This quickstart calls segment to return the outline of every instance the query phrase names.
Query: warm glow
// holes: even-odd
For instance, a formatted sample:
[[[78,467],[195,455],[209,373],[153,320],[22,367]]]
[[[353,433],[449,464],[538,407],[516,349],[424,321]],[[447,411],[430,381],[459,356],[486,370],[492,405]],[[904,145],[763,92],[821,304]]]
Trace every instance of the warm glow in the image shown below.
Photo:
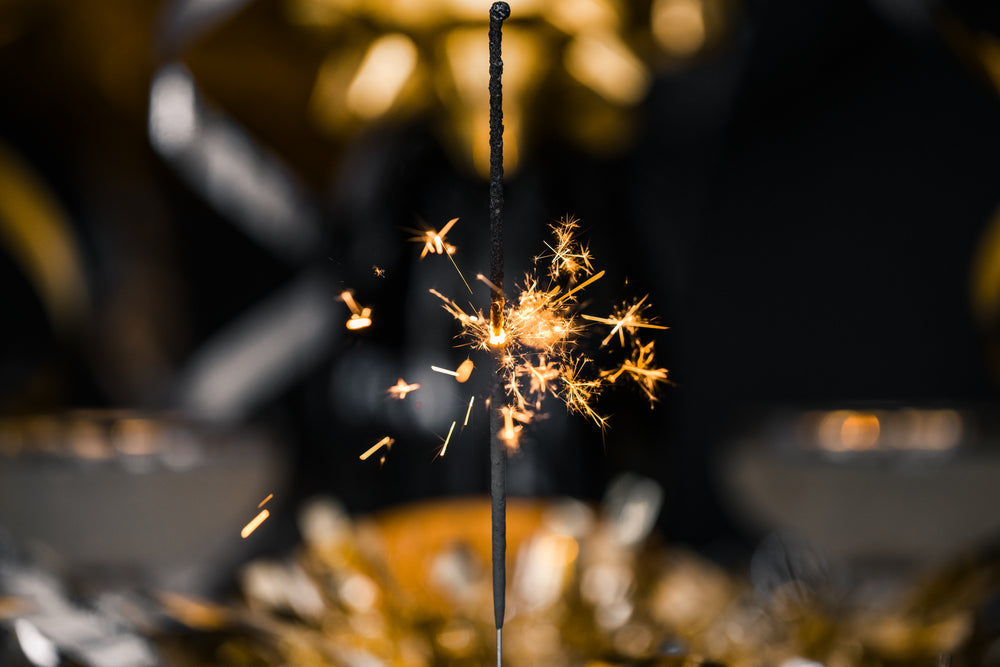
[[[257,529],[269,516],[269,511],[265,508],[241,530],[241,537],[245,539]]]
[[[417,62],[417,48],[406,35],[397,33],[383,36],[371,45],[347,90],[346,103],[349,109],[357,115],[365,119],[371,119],[380,116],[389,110],[414,70]]]
[[[573,39],[565,52],[565,66],[568,72],[581,83],[612,103],[627,106],[635,105],[644,97],[650,81],[649,73],[633,52],[614,34],[602,31],[582,34]]]
[[[490,332],[489,343],[492,346],[497,346],[504,345],[507,339],[506,332],[502,328],[498,331],[494,331],[491,326]]]
[[[823,417],[819,424],[817,434],[820,447],[830,452],[864,451],[874,448],[878,442],[881,430],[880,420],[877,415],[846,410],[838,410],[829,413]]]
[[[468,358],[461,363],[457,370],[456,379],[459,383],[464,383],[469,379],[474,368],[474,363]]]
[[[651,10],[651,26],[657,42],[667,51],[678,56],[688,56],[698,51],[704,43],[706,35],[706,29],[702,4],[701,0],[655,0]]]
[[[372,320],[367,315],[356,316],[358,315],[352,315],[346,323],[346,327],[350,330],[355,330],[365,328],[372,324]],[[370,309],[366,308],[364,311],[370,313]]]
[[[261,508],[273,498],[273,493],[267,495],[259,504],[257,508]]]

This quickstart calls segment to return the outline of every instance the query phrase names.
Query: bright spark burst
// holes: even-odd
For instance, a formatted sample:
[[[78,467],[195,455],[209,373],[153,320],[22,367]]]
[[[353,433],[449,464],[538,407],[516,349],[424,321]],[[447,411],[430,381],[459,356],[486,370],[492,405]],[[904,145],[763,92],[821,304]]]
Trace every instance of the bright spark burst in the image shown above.
[[[593,274],[592,258],[589,248],[578,243],[575,237],[579,225],[577,220],[566,215],[562,220],[551,227],[555,238],[555,245],[545,244],[551,253],[540,256],[539,259],[549,259],[548,275],[553,280],[558,280],[565,274],[572,282],[580,272],[588,274]]]
[[[634,345],[633,356],[616,370],[601,371],[601,376],[611,383],[615,382],[625,373],[634,380],[645,393],[651,404],[657,401],[656,391],[660,383],[669,383],[667,370],[663,368],[655,368],[653,347],[655,340],[643,345],[637,342]]]
[[[370,326],[372,323],[371,317],[372,309],[368,307],[361,308],[354,299],[352,294],[348,289],[341,293],[340,297],[353,313],[346,323],[346,327],[350,330],[356,330]]]
[[[665,330],[670,327],[654,324],[649,320],[643,318],[642,313],[648,308],[648,304],[643,305],[648,297],[648,294],[628,308],[623,305],[615,309],[611,317],[603,318],[584,314],[580,316],[588,320],[605,324],[613,327],[607,337],[601,342],[601,346],[605,345],[618,333],[621,346],[625,347],[625,333],[634,334],[637,328],[644,328]]]
[[[567,217],[551,225],[554,239],[547,247],[550,252],[535,258],[536,269],[525,276],[514,298],[505,302],[503,331],[492,332],[489,318],[472,306],[465,308],[436,290],[429,290],[443,302],[443,307],[462,327],[460,338],[464,344],[483,350],[499,350],[503,385],[512,405],[499,407],[505,419],[500,435],[510,449],[517,447],[521,427],[539,414],[543,397],[550,394],[560,399],[569,411],[581,414],[603,429],[607,424],[607,417],[597,412],[594,403],[604,387],[624,375],[634,379],[652,402],[659,385],[667,381],[667,369],[655,367],[651,343],[643,344],[638,339],[638,329],[667,329],[645,316],[647,295],[630,306],[622,305],[606,318],[580,314],[579,296],[583,290],[604,276],[604,271],[595,271],[590,251],[576,239],[577,220]],[[634,348],[632,356],[618,368],[603,370],[583,354],[581,343],[591,321],[613,327],[601,346],[617,335],[624,347],[629,340]],[[477,278],[496,293],[499,288],[480,274]],[[540,263],[547,280],[544,286],[538,278]]]
[[[401,378],[399,378],[396,384],[385,391],[394,398],[401,400],[405,398],[408,393],[415,391],[422,386],[418,383],[409,384]]]
[[[249,523],[245,525],[241,531],[241,536],[244,540],[251,534],[268,518],[270,514],[268,510],[264,509],[253,519]]]
[[[453,218],[447,222],[440,232],[433,229],[426,230],[422,232],[411,230],[418,235],[408,240],[424,244],[420,256],[421,260],[429,254],[453,255],[456,250],[455,246],[448,243],[445,240],[446,235],[460,218]]]

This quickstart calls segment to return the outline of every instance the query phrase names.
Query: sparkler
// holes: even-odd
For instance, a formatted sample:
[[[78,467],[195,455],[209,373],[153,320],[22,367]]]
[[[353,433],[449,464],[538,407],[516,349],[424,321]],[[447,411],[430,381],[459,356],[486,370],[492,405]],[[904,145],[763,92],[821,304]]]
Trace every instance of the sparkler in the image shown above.
[[[503,345],[507,342],[504,328],[503,263],[503,223],[502,218],[503,196],[503,169],[502,78],[503,64],[501,56],[502,22],[510,16],[510,6],[504,1],[493,2],[490,11],[489,42],[490,148],[490,193],[489,197],[491,246],[490,261],[490,279],[493,288],[490,303],[489,344],[493,346],[496,376],[494,382],[490,427],[492,550],[492,570],[497,667],[502,666],[502,632],[505,609],[506,557],[506,462],[505,439],[501,437],[500,411],[496,408],[504,403],[501,378],[504,365]],[[503,435],[509,435],[505,424]],[[509,410],[504,420],[510,419]]]

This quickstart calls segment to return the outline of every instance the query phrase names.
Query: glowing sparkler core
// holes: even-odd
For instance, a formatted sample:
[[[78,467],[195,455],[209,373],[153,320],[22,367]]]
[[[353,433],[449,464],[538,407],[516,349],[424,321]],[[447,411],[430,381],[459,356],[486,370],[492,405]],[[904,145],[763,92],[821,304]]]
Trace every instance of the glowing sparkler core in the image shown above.
[[[547,285],[541,287],[536,270],[526,275],[516,297],[508,301],[500,300],[500,328],[494,322],[500,288],[480,274],[476,278],[491,288],[491,315],[487,320],[480,311],[469,311],[435,290],[429,290],[443,302],[443,308],[462,325],[461,338],[469,345],[482,350],[493,350],[498,355],[504,391],[512,401],[512,406],[500,408],[504,421],[500,436],[509,449],[516,447],[520,428],[512,422],[528,423],[541,408],[542,398],[550,393],[560,399],[569,411],[581,414],[603,429],[608,419],[596,411],[594,403],[604,387],[625,376],[634,381],[652,403],[661,384],[668,382],[666,369],[654,367],[653,343],[642,343],[638,337],[639,329],[667,329],[645,316],[648,294],[629,306],[624,304],[613,311],[611,317],[597,317],[579,313],[578,297],[583,290],[604,276],[604,270],[595,272],[590,251],[576,239],[577,220],[567,217],[551,225],[555,242],[545,245],[550,252],[535,258],[536,264],[546,262]],[[617,368],[599,369],[581,350],[580,341],[592,322],[612,327],[600,346],[617,336],[623,347],[632,346],[631,356]]]

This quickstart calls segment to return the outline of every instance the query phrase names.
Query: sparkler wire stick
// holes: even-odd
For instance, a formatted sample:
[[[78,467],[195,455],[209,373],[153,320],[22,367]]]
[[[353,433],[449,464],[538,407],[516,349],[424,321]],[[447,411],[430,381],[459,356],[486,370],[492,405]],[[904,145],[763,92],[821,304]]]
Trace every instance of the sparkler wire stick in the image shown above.
[[[492,534],[492,567],[495,626],[497,630],[497,667],[502,667],[502,630],[505,610],[506,556],[506,456],[505,445],[501,437],[502,423],[500,408],[504,401],[501,377],[503,334],[503,223],[502,218],[503,196],[503,141],[501,32],[502,22],[510,16],[510,7],[505,1],[493,2],[490,10],[489,43],[490,161],[490,187],[489,194],[491,250],[490,257],[490,280],[499,289],[491,291],[490,324],[496,375],[494,381],[490,423],[491,499]]]

